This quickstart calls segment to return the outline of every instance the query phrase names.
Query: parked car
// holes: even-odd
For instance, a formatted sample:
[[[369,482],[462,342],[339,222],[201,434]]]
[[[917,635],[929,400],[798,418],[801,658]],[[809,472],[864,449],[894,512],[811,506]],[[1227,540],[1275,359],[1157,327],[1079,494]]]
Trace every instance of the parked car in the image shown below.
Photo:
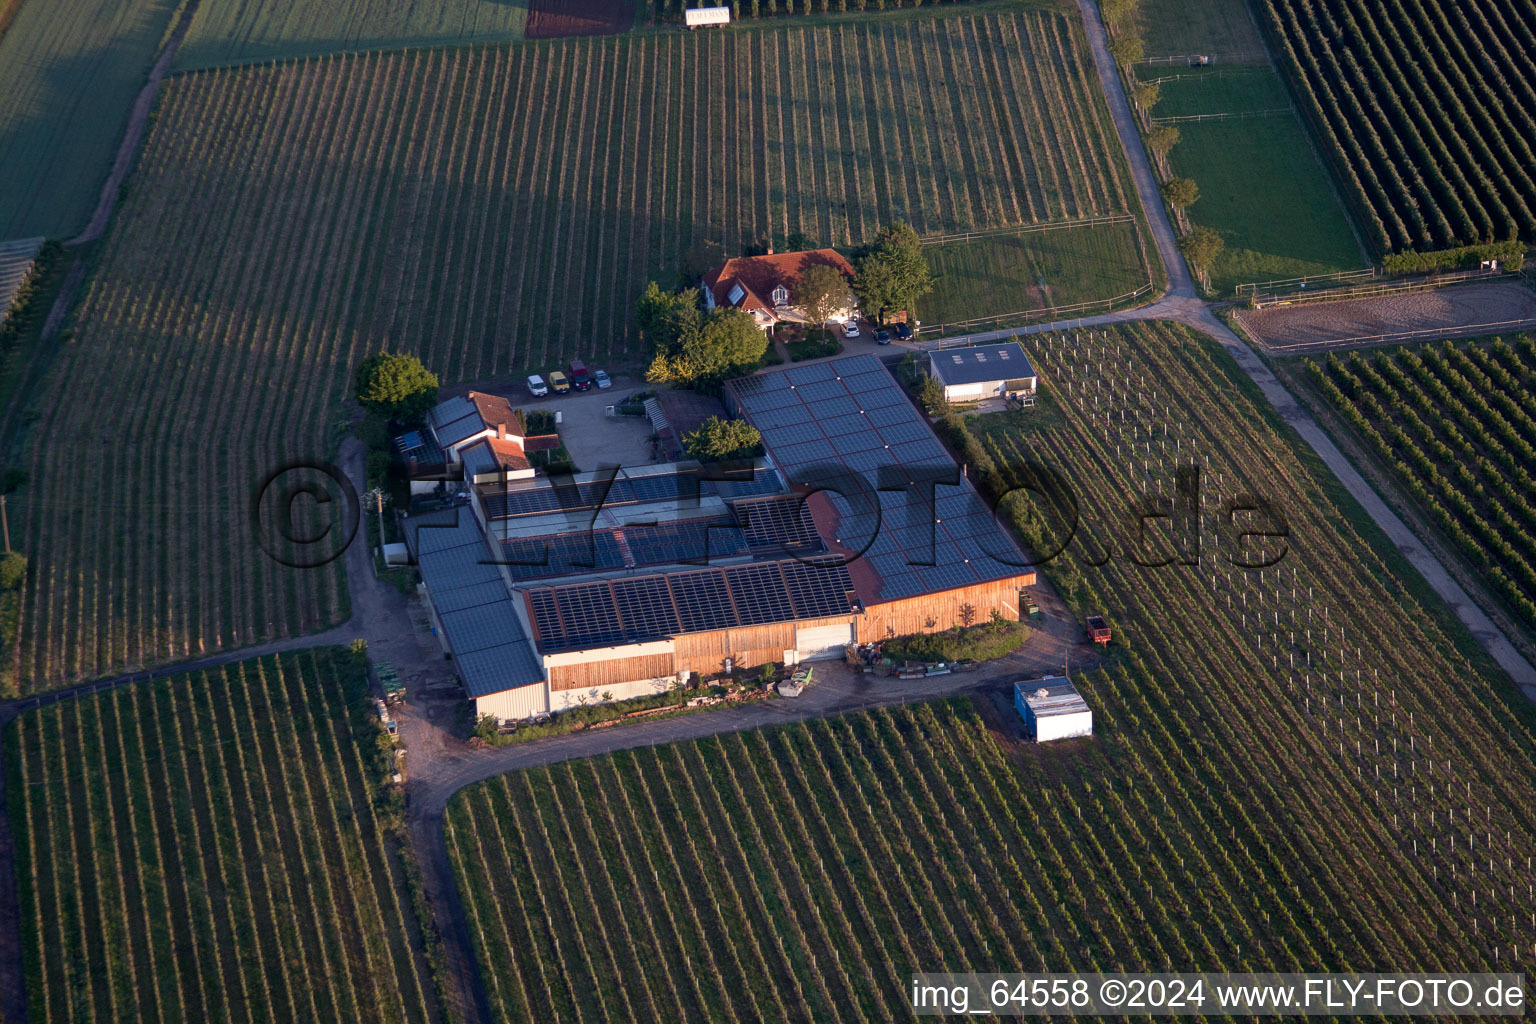
[[[913,339],[913,331],[907,323],[903,322],[894,326],[895,333],[898,340],[909,341]]]
[[[570,382],[564,373],[558,371],[554,371],[549,374],[549,385],[553,392],[557,394],[563,394],[569,392],[571,388]]]
[[[883,345],[887,345],[891,343],[892,339],[892,333],[890,329],[883,327],[879,327],[874,330],[873,337],[876,344]]]
[[[842,332],[844,337],[850,339],[860,337],[860,331],[856,322],[852,320],[842,323]]]
[[[540,375],[530,375],[527,379],[527,386],[531,395],[535,397],[541,397],[545,396],[550,392],[544,380]]]
[[[596,387],[600,390],[604,390],[608,389],[612,386],[612,382],[604,370],[600,369],[592,370],[592,377]]]
[[[572,360],[568,365],[568,373],[571,385],[578,391],[586,391],[592,388],[592,376],[581,360]]]

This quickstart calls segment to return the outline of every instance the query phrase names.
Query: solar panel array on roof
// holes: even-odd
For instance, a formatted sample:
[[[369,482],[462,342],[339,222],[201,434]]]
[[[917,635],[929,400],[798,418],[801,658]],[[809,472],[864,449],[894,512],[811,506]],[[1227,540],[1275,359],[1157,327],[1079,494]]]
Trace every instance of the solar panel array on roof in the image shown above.
[[[488,486],[480,491],[487,514],[495,520],[560,511],[576,511],[627,506],[656,502],[690,502],[714,496],[733,498],[779,493],[785,488],[779,474],[765,465],[753,472],[704,467],[692,463],[660,468],[651,466],[619,471],[609,482],[586,473],[574,479],[555,481],[545,478]],[[719,481],[711,476],[725,476]]]
[[[429,421],[441,444],[450,447],[486,429],[484,422],[477,408],[468,398],[454,397],[439,403],[429,412]]]
[[[851,614],[852,581],[845,566],[813,566],[790,560],[546,587],[528,591],[539,647],[546,652],[652,641],[683,634],[780,621],[811,619]]]
[[[630,567],[676,563],[705,565],[717,560],[748,555],[748,543],[736,521],[731,516],[714,516],[653,524],[632,524],[627,526],[551,535],[512,538],[501,542],[502,559],[514,582],[544,579],[584,572],[612,571]]]
[[[874,356],[863,355],[754,375],[728,383],[744,415],[762,433],[764,445],[792,484],[824,485],[836,479],[847,495],[827,491],[838,517],[838,542],[861,553],[881,580],[875,600],[888,601],[1000,579],[1027,571],[1022,554],[1001,527],[893,377]]]
[[[519,538],[502,541],[501,558],[514,581],[530,580],[565,575],[575,572],[622,569],[626,564],[623,551],[611,531],[595,530],[590,532],[533,538]]]
[[[513,603],[513,597],[490,559],[478,523],[467,509],[456,508],[408,520],[422,577],[457,663],[459,673],[469,697],[477,697],[543,681],[542,666]]]
[[[789,495],[738,501],[731,506],[746,541],[753,551],[772,555],[792,553],[799,555],[826,550],[803,496]]]

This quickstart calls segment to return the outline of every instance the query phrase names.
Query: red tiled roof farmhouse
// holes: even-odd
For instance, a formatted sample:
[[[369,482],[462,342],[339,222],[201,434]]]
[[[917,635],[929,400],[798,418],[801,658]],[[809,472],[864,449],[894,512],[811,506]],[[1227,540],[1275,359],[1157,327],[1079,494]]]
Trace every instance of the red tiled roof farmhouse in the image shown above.
[[[792,304],[795,283],[806,268],[818,264],[830,265],[851,278],[855,272],[847,260],[833,248],[786,253],[734,258],[704,276],[704,286],[712,293],[716,306],[733,306],[747,310],[758,309],[771,310],[774,305],[771,294],[776,286],[782,284],[789,290]],[[737,283],[741,285],[746,293],[740,302],[733,301],[730,294]]]

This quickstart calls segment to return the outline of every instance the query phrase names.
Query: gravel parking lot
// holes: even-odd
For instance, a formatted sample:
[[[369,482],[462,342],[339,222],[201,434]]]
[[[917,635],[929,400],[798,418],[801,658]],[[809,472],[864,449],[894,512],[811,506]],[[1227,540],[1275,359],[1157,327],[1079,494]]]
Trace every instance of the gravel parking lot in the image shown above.
[[[644,417],[619,416],[611,419],[604,414],[608,405],[616,406],[627,396],[645,390],[642,385],[622,386],[616,383],[613,388],[601,391],[594,388],[588,391],[528,400],[526,408],[561,413],[560,435],[577,468],[584,472],[595,471],[601,463],[617,463],[622,466],[648,465],[651,461],[649,438],[652,432],[649,421]]]
[[[1536,328],[1536,291],[1513,281],[1457,286],[1396,296],[1239,312],[1236,316],[1244,328],[1259,344],[1277,355],[1460,335],[1494,334]]]

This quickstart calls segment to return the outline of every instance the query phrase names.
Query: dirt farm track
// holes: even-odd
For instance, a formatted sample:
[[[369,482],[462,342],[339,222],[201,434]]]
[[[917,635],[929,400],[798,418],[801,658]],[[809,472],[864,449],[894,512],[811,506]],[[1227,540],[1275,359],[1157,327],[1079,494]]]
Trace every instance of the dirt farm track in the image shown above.
[[[1259,345],[1278,354],[1285,354],[1450,336],[1509,333],[1536,327],[1536,291],[1519,283],[1511,281],[1457,286],[1393,296],[1239,312],[1236,318]]]

